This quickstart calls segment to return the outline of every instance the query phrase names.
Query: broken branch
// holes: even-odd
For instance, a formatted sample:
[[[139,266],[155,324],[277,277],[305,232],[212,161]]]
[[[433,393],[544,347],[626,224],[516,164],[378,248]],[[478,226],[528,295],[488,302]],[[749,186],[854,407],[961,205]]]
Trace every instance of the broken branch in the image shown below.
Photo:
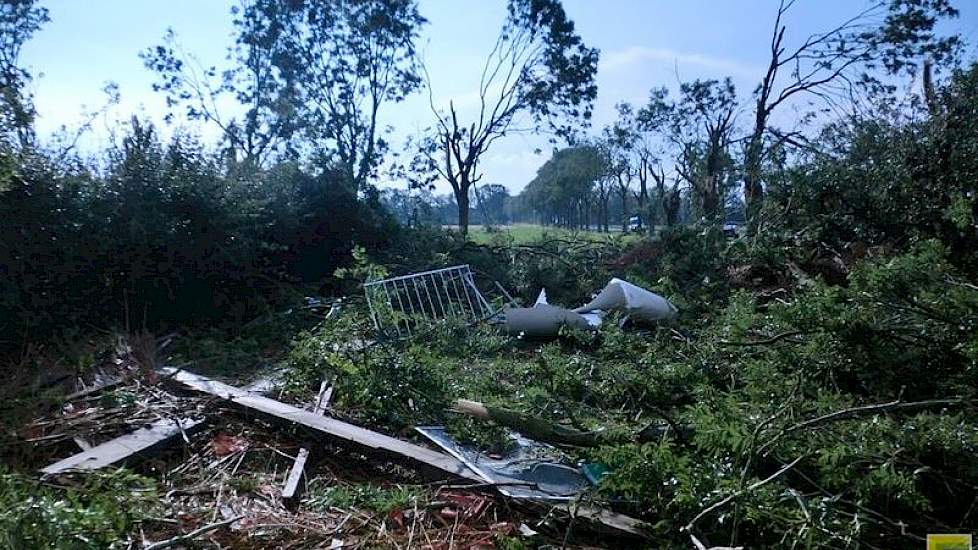
[[[185,542],[188,542],[199,536],[229,525],[242,518],[244,516],[236,516],[220,522],[208,524],[186,534],[177,536],[167,540],[151,544],[145,547],[144,550],[160,550],[178,545]]]

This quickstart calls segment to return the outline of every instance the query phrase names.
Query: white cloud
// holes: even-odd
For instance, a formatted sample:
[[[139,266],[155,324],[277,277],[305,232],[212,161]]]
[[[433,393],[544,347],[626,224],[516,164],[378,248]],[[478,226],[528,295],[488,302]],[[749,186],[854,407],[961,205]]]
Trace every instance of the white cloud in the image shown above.
[[[735,60],[710,56],[705,54],[675,51],[667,48],[655,48],[640,46],[633,46],[617,51],[613,51],[603,55],[601,61],[601,69],[616,72],[632,69],[644,64],[656,62],[668,63],[669,65],[678,64],[680,68],[686,65],[690,65],[712,71],[716,71],[725,75],[744,77],[757,77],[763,73],[763,69]]]

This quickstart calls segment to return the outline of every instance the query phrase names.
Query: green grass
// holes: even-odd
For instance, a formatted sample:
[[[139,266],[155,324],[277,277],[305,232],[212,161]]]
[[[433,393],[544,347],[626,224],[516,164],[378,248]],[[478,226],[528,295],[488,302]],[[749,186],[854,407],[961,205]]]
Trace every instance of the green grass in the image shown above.
[[[583,238],[597,241],[613,237],[622,237],[620,229],[612,229],[610,233],[606,233],[595,231],[573,231],[561,228],[522,223],[512,224],[513,225],[497,226],[493,231],[487,231],[486,227],[481,225],[473,225],[469,227],[469,238],[476,243],[487,244],[491,242],[493,238],[499,235],[508,235],[514,243],[518,244],[541,240],[548,237],[563,238]],[[625,239],[635,238],[635,234],[627,234]]]

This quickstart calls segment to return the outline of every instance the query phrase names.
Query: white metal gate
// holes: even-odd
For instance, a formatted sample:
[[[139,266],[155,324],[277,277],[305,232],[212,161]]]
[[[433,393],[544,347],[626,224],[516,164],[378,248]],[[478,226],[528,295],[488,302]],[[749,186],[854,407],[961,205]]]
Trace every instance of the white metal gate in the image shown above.
[[[413,330],[437,320],[448,319],[469,323],[490,318],[496,313],[476,286],[469,265],[461,265],[423,272],[364,283],[364,289],[374,327],[381,334],[398,337],[411,335]]]

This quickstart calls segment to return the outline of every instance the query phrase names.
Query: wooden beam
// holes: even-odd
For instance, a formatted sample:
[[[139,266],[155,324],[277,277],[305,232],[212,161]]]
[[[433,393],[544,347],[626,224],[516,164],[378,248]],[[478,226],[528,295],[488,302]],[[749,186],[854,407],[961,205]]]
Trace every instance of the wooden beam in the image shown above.
[[[268,398],[252,394],[242,389],[172,367],[160,368],[161,374],[192,389],[228,400],[240,406],[316,430],[343,442],[355,444],[367,449],[389,453],[461,478],[480,483],[484,481],[455,458],[419,445],[407,442],[332,418],[326,417]]]
[[[134,455],[145,452],[165,443],[170,439],[179,436],[201,424],[205,419],[182,418],[178,419],[162,419],[99,445],[94,446],[84,438],[78,437],[73,438],[83,452],[71,456],[45,467],[41,472],[48,475],[74,470],[94,470],[124,461]],[[123,382],[123,378],[114,378],[100,385],[93,386],[65,397],[66,400],[77,399],[115,386]],[[256,389],[266,389],[266,385],[256,386]]]
[[[51,475],[73,470],[93,470],[111,465],[158,446],[203,422],[203,419],[181,418],[183,419],[164,419],[156,421],[144,427],[91,448],[45,467],[40,471],[46,475]]]
[[[302,447],[299,451],[290,470],[285,482],[282,493],[282,498],[287,501],[295,499],[297,495],[300,480],[304,473],[304,468],[310,452],[308,448]],[[332,386],[327,384],[327,380],[322,380],[313,411],[316,414],[322,415],[328,405],[332,395]]]
[[[593,522],[599,523],[616,531],[647,539],[650,538],[651,527],[648,523],[598,506],[588,505],[563,504],[555,506],[572,516],[586,519]]]
[[[238,388],[172,367],[165,367],[158,372],[192,389],[228,400],[240,406],[307,427],[326,434],[344,442],[351,443],[373,450],[389,453],[484,486],[485,480],[467,467],[464,463],[452,456],[382,434],[271,399],[253,394]],[[555,507],[570,514],[602,524],[616,531],[640,537],[647,537],[647,524],[639,520],[595,506],[577,506],[563,504]]]

